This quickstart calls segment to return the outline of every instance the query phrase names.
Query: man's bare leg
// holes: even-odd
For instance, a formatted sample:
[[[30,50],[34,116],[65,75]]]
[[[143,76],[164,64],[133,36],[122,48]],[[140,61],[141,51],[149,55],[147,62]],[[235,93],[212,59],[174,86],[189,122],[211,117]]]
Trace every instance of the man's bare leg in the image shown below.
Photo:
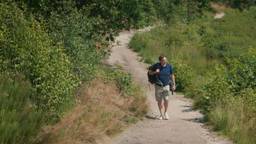
[[[168,109],[168,100],[164,100],[164,112],[166,113]]]
[[[162,108],[163,107],[162,104],[162,100],[159,100],[157,101],[160,114],[160,117],[163,117]]]
[[[168,109],[168,100],[164,100],[164,119],[168,120],[169,118],[167,111]]]

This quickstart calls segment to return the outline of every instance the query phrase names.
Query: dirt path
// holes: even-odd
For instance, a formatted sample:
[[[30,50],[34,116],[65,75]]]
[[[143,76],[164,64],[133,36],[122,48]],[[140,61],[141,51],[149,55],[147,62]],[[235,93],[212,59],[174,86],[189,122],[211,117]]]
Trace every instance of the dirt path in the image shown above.
[[[218,12],[220,13],[216,13],[214,17],[214,19],[222,19],[225,15],[225,13],[223,12]]]
[[[228,141],[216,136],[215,134],[209,132],[200,121],[203,116],[197,111],[192,110],[190,100],[186,99],[181,95],[174,95],[176,96],[171,96],[170,101],[169,114],[170,120],[158,120],[147,118],[143,120],[132,126],[122,133],[114,138],[112,143],[115,144],[232,144]],[[154,99],[154,87],[149,88],[146,75],[146,65],[139,61],[137,54],[128,48],[128,44],[132,37],[135,33],[135,31],[126,31],[120,33],[116,40],[117,41],[113,48],[110,56],[107,61],[108,64],[122,66],[127,72],[131,73],[135,81],[141,85],[145,90],[150,108],[148,115],[149,117],[154,116],[158,114],[157,107],[156,103]]]

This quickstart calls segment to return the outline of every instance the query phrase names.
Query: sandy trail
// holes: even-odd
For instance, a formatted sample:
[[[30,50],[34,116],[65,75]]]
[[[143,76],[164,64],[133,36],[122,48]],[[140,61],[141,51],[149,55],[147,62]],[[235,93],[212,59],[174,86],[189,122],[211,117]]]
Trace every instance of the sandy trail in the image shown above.
[[[218,12],[220,13],[216,13],[214,17],[214,19],[222,19],[225,15],[225,13],[223,12]]]
[[[208,129],[204,128],[204,124],[200,122],[203,116],[197,111],[192,110],[191,104],[190,100],[185,98],[181,95],[175,95],[170,97],[169,115],[170,119],[168,120],[158,120],[147,118],[130,127],[125,131],[115,137],[112,142],[114,144],[232,144],[229,141],[219,137],[209,131]],[[154,97],[154,89],[152,85],[150,89],[149,87],[146,74],[146,64],[139,62],[139,58],[136,53],[128,48],[128,44],[132,37],[136,32],[134,31],[126,31],[120,33],[118,37],[116,38],[116,42],[112,49],[111,56],[107,59],[107,63],[114,66],[118,65],[131,74],[135,82],[139,83],[144,89],[147,95],[148,102],[150,107],[148,115],[150,116],[159,115]]]

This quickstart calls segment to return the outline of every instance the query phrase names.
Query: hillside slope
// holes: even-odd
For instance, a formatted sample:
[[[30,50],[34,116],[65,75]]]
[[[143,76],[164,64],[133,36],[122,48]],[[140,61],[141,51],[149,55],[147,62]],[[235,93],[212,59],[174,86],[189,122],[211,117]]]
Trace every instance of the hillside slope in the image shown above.
[[[153,118],[158,114],[157,110],[157,106],[154,99],[154,87],[149,88],[146,75],[146,66],[143,62],[139,62],[139,58],[135,52],[128,48],[128,44],[132,37],[135,33],[135,31],[127,31],[120,33],[116,40],[117,41],[116,45],[112,48],[112,52],[107,62],[112,65],[117,65],[123,67],[126,71],[130,73],[135,81],[143,87],[147,94],[147,98],[149,103],[150,110],[147,116],[149,118],[140,122],[128,129],[126,131],[114,138],[113,144],[153,144],[157,143],[170,144],[228,144],[232,143],[222,138],[217,137],[203,126],[205,125],[200,121],[204,116],[198,112],[192,109],[191,101],[187,99],[182,95],[177,95],[171,96],[170,101],[169,111],[170,119],[165,121],[160,121]]]

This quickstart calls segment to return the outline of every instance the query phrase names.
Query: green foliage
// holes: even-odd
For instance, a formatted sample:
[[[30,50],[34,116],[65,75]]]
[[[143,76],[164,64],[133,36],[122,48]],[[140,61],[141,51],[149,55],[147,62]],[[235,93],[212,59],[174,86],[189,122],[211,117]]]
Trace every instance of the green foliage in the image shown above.
[[[255,89],[255,58],[255,49],[252,49],[252,51],[249,51],[244,55],[237,59],[233,59],[233,60],[229,62],[226,69],[220,69],[214,72],[215,78],[210,82],[206,84],[202,92],[199,96],[200,100],[197,100],[197,107],[203,108],[204,112],[208,112],[208,118],[214,126],[216,130],[219,130],[228,135],[236,142],[241,144],[246,143],[246,144],[255,143],[255,125],[256,121],[255,119],[256,113],[255,108],[256,104]],[[254,62],[253,66],[251,62]]]
[[[221,66],[217,66],[214,71],[210,72],[211,76],[207,83],[205,83],[201,89],[201,92],[199,96],[197,96],[197,98],[196,105],[201,108],[204,112],[208,112],[212,110],[212,108],[215,108],[217,104],[221,103],[225,97],[229,97],[231,93],[230,86],[227,80],[226,75],[226,71],[224,67],[225,66],[219,65]]]
[[[219,103],[209,114],[209,119],[212,124],[213,124],[215,129],[221,131],[233,139],[235,143],[246,144],[254,144],[256,140],[255,137],[255,126],[256,122],[255,115],[256,115],[255,110],[255,90],[251,89],[245,89],[247,90],[243,90],[242,94],[238,97],[230,97],[222,98],[222,103]]]
[[[125,75],[124,73],[117,73],[116,78],[117,76],[117,85],[118,85],[120,90],[124,92],[124,94],[128,95],[132,93],[131,85],[132,79],[131,80],[131,75],[127,75],[129,74]]]
[[[130,118],[133,120],[144,117],[147,112],[147,106],[145,92],[136,84],[132,81],[132,78],[130,74],[123,71],[119,69],[115,69],[102,66],[101,65],[101,69],[97,71],[97,77],[103,78],[104,80],[109,81],[113,81],[115,82],[117,87],[119,90],[121,95],[125,98],[130,98],[132,99],[132,103],[129,104],[129,111],[134,114],[132,117],[125,117],[124,120],[130,122]]]
[[[134,0],[130,1],[110,0],[104,1],[100,0],[94,1],[81,1],[63,0],[51,1],[47,0],[41,1],[23,0],[25,1],[7,0],[0,3],[0,62],[0,71],[12,74],[20,74],[25,76],[25,80],[31,83],[32,90],[30,96],[24,96],[36,110],[45,112],[37,115],[44,117],[43,121],[48,123],[58,120],[63,113],[71,106],[74,101],[74,91],[82,81],[86,82],[94,78],[99,68],[100,61],[106,53],[106,48],[109,40],[113,40],[114,35],[121,29],[148,25],[156,20],[157,14],[154,4],[152,0],[146,0],[140,1]],[[134,88],[131,83],[131,76],[120,72],[112,72],[114,78],[120,90],[124,96],[132,95]],[[134,97],[144,108],[142,103],[145,101],[139,97]],[[134,103],[135,108],[139,103]],[[22,132],[16,136],[22,136]],[[13,142],[3,142],[7,144]],[[31,126],[31,129],[36,128]]]
[[[97,32],[94,32],[95,28],[96,27],[92,24],[97,22],[96,19],[90,19],[85,16],[87,15],[82,15],[77,9],[73,9],[70,13],[66,14],[58,14],[53,12],[51,16],[49,17],[47,25],[50,35],[53,39],[55,43],[63,43],[65,51],[70,60],[72,64],[72,70],[79,80],[83,80],[87,81],[94,77],[95,70],[95,66],[99,63],[103,55],[103,51],[101,47],[97,50],[95,46],[97,41],[100,41],[101,36],[97,36]]]
[[[132,78],[131,75],[118,69],[113,69],[107,68],[103,66],[101,66],[99,71],[98,69],[98,73],[100,74],[96,74],[101,76],[105,79],[115,81],[117,86],[119,89],[121,94],[126,97],[126,96],[130,96],[134,94],[133,91],[134,87],[132,82]],[[98,68],[99,70],[99,67]]]
[[[216,1],[221,2],[225,4],[229,5],[235,8],[238,8],[242,10],[243,9],[249,8],[250,6],[254,6],[256,3],[256,1],[254,0],[213,0]]]
[[[223,19],[219,20],[212,21],[206,25],[203,25],[202,29],[204,46],[208,48],[207,49],[206,51],[208,59],[214,59],[220,57],[237,57],[241,54],[245,52],[250,48],[252,48],[256,47],[256,43],[254,39],[256,36],[255,32],[256,30],[254,27],[255,23],[256,10],[254,6],[248,11],[241,12],[237,10],[230,10],[226,12],[226,16]]]
[[[174,71],[176,80],[176,85],[177,85],[176,89],[179,91],[184,91],[188,90],[191,85],[193,85],[193,83],[192,79],[194,75],[194,74],[191,67],[186,64],[177,62],[173,62],[174,67]]]
[[[148,32],[135,35],[129,46],[136,51],[148,62],[154,62],[160,54],[165,54],[174,67],[179,90],[184,91],[186,96],[189,96],[195,99],[195,106],[203,111],[206,115],[208,120],[214,125],[215,129],[220,131],[229,136],[237,143],[246,144],[255,143],[255,119],[256,115],[255,110],[256,100],[255,96],[256,56],[255,36],[256,30],[253,28],[255,24],[255,6],[243,12],[236,10],[227,10],[225,17],[218,20],[213,19],[212,14],[205,12],[203,16],[195,18],[187,23],[184,19],[185,15],[179,15],[181,18],[175,18],[169,25],[156,28]]]
[[[1,22],[1,34],[2,36],[0,42],[1,52],[0,50],[1,66],[3,70],[4,66],[8,71],[23,73],[26,77],[31,83],[33,88],[35,88],[35,92],[32,97],[33,101],[39,109],[44,109],[47,114],[53,118],[58,118],[63,110],[61,106],[62,104],[66,104],[70,102],[74,87],[75,87],[75,82],[72,74],[70,70],[70,63],[61,45],[54,45],[48,35],[43,30],[39,23],[30,17],[26,19],[22,11],[18,9],[15,5],[9,6],[1,4],[0,20]]]
[[[198,32],[200,27],[194,24],[185,25],[182,21],[182,17],[173,22],[170,27],[166,26],[156,28],[147,33],[136,34],[133,38],[129,45],[133,49],[141,55],[144,59],[144,61],[151,64],[157,61],[157,57],[162,54],[166,55],[169,61],[173,65],[177,81],[177,90],[182,91],[187,90],[196,83],[193,81],[198,81],[201,77],[196,74],[203,74],[207,68],[211,66],[215,62],[208,62],[206,57],[204,55],[204,50],[201,43],[201,38]]]
[[[256,80],[255,82],[256,76],[256,64],[255,66],[256,60],[256,50],[254,49],[250,49],[248,52],[239,57],[239,59],[231,60],[228,63],[229,73],[229,77],[230,85],[232,86],[233,92],[238,93],[244,89],[250,88],[255,89],[256,87]]]
[[[89,18],[97,18],[103,21],[102,25],[98,25],[97,29],[94,30],[100,30],[102,35],[104,32],[113,33],[117,30],[119,30],[123,28],[127,28],[147,25],[155,19],[155,11],[154,6],[152,0],[144,0],[140,1],[134,0],[127,1],[123,0],[81,0],[77,1],[67,0],[58,0],[53,2],[49,0],[43,1],[39,1],[35,2],[33,1],[27,0],[27,3],[34,13],[41,13],[47,17],[51,15],[51,12],[55,11],[59,14],[62,13],[67,14],[77,8],[77,9],[82,10],[78,13],[85,15]]]
[[[24,80],[24,77],[20,76],[15,76],[13,79],[5,74],[1,73],[0,78],[0,117],[1,121],[0,122],[0,144],[30,143],[36,135],[39,129],[42,124],[43,118],[41,112],[35,110],[35,106],[33,104],[29,99],[29,96],[31,96],[33,90],[30,83]]]
[[[12,111],[13,117],[10,116],[15,124],[12,128],[1,127],[1,143],[31,143],[32,137],[36,135],[41,125],[41,121],[46,122],[56,122],[67,109],[69,109],[74,101],[74,92],[81,82],[87,82],[94,78],[101,67],[99,67],[101,59],[106,55],[108,42],[114,40],[114,36],[119,30],[132,28],[136,28],[152,24],[159,19],[167,21],[178,18],[187,14],[186,8],[182,2],[175,0],[163,0],[159,1],[151,0],[79,0],[75,1],[71,0],[41,0],[37,1],[31,0],[25,0],[21,1],[13,0],[3,0],[0,4],[0,70],[7,78],[6,73],[13,75],[24,75],[24,80],[17,81],[18,86],[12,87],[8,82],[4,81],[3,84],[7,83],[5,88],[2,91],[10,93],[9,89],[17,89],[17,93],[13,93],[13,97],[20,96],[21,104],[16,103],[16,99],[0,101],[8,107],[10,103],[17,104],[17,113]],[[134,100],[129,110],[137,117],[141,117],[145,112],[145,97],[142,96],[137,87],[132,84],[131,76],[119,71],[117,72],[111,72],[112,80],[116,81],[122,95],[127,97],[131,95]],[[180,82],[179,87],[181,89],[187,88],[191,81],[184,77],[192,77],[191,66],[182,61],[182,65],[177,65],[177,78]],[[196,1],[191,10],[193,11],[192,15],[196,17],[201,8],[198,6],[206,4],[207,1]],[[24,89],[24,93],[18,88],[24,88],[18,84],[23,84],[23,82],[29,83],[28,89]],[[175,39],[172,42],[180,43],[185,36],[182,33],[179,38]],[[31,104],[31,113],[24,114],[23,110],[26,111]],[[4,132],[9,132],[14,133],[15,138],[11,140],[10,134]],[[1,113],[3,117],[9,116],[9,112],[5,113]],[[147,62],[153,62],[152,58],[148,58]],[[179,11],[176,17],[172,12]],[[38,119],[39,117],[44,117],[39,123]],[[28,121],[24,120],[24,116],[28,117]],[[173,34],[170,38],[176,38]],[[187,18],[182,18],[185,22]]]

